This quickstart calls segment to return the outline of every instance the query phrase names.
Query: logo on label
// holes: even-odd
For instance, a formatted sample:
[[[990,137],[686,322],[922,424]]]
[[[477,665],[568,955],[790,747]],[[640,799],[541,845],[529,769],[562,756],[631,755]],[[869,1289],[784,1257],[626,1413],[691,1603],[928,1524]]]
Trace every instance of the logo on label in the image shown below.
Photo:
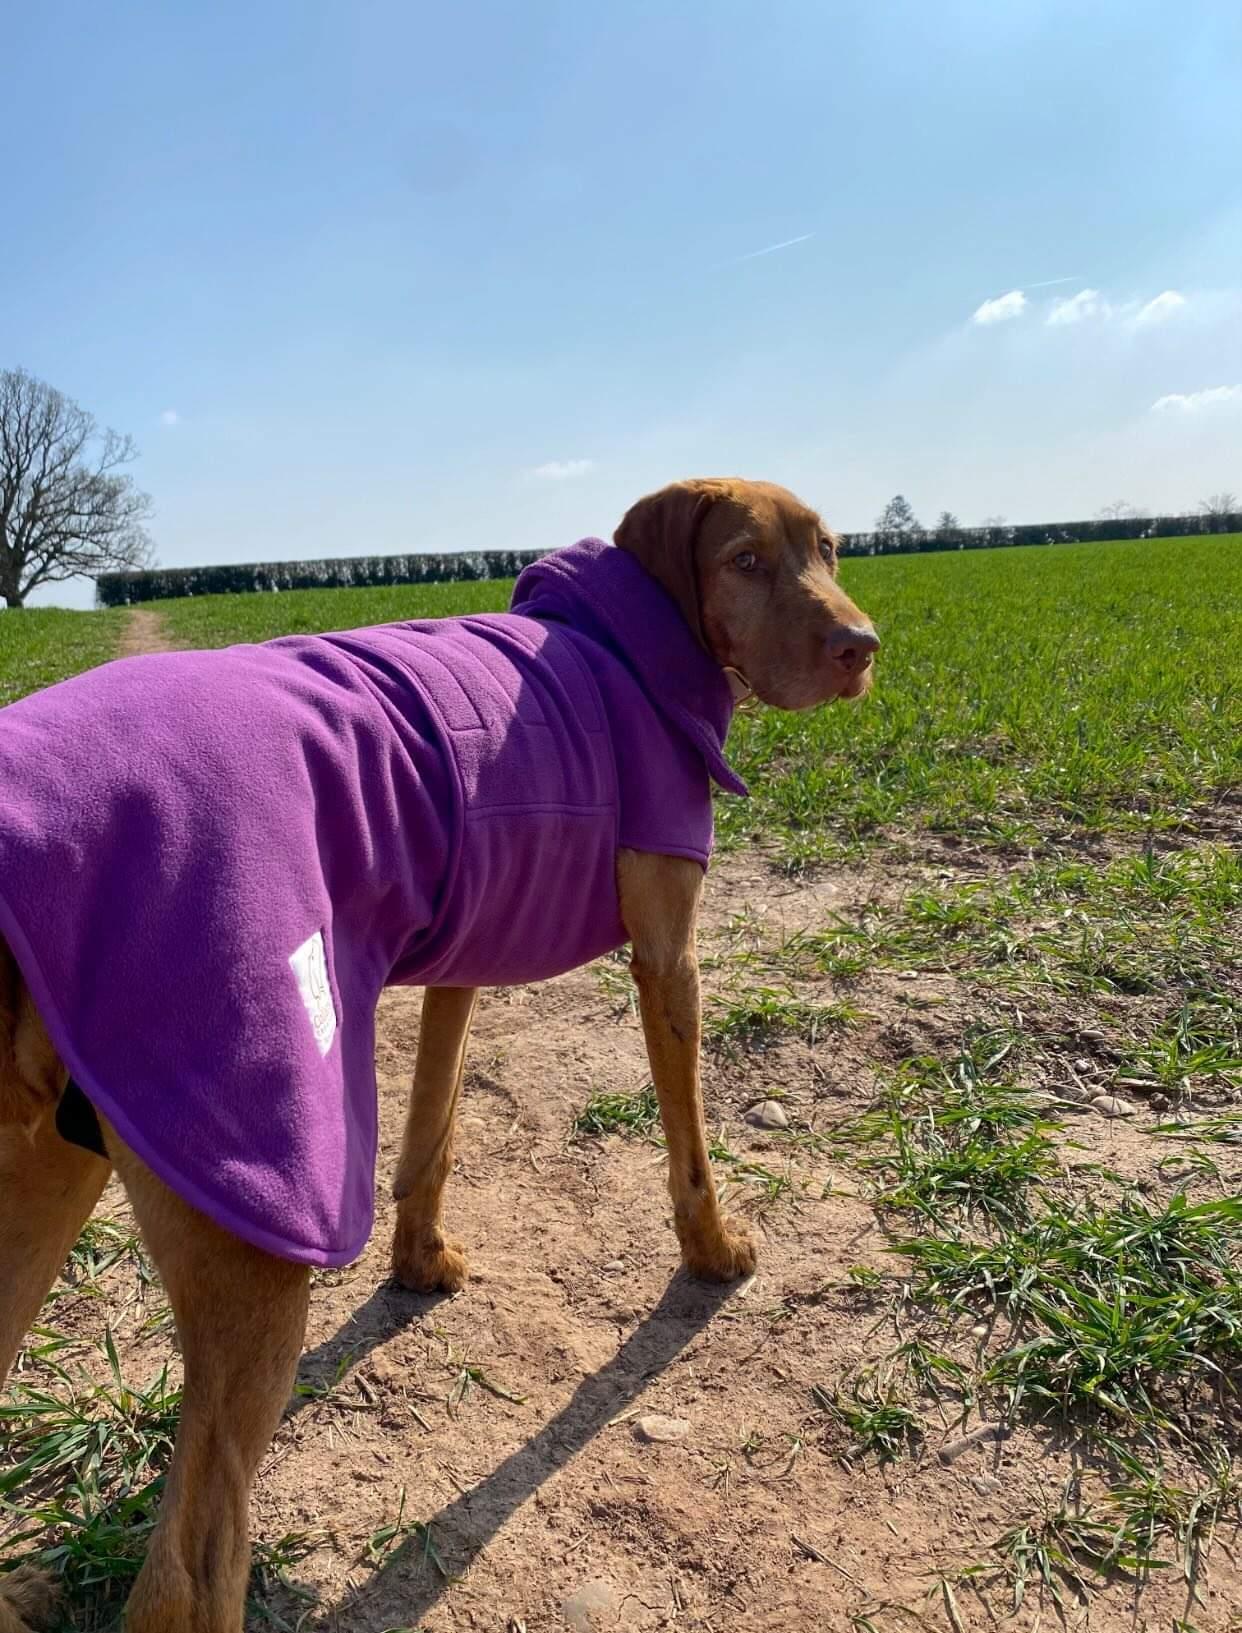
[[[323,934],[317,931],[289,957],[320,1054],[326,1056],[331,1047],[337,1029],[337,1018],[329,984]]]

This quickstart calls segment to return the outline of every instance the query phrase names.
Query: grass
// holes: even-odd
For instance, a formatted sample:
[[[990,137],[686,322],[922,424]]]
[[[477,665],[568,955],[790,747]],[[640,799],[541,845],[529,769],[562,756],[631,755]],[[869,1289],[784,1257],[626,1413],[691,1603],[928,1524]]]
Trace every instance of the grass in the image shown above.
[[[850,1026],[860,1015],[856,1007],[844,1000],[828,1004],[808,1001],[789,988],[760,986],[737,990],[709,999],[704,1024],[704,1036],[707,1042],[728,1049],[740,1046],[761,1047],[784,1036],[798,1036],[813,1045],[824,1031]]]
[[[66,1593],[65,1611],[75,1629],[111,1628],[143,1562],[158,1515],[182,1397],[164,1364],[146,1386],[135,1386],[125,1376],[110,1328],[99,1348],[107,1376],[95,1383],[81,1367],[70,1369],[55,1358],[70,1345],[62,1335],[43,1333],[29,1354],[35,1375],[23,1374],[0,1405],[6,1460],[0,1479],[0,1541],[6,1568],[29,1560],[58,1577]],[[319,1544],[310,1533],[288,1533],[282,1537],[255,1543],[252,1587],[265,1601],[252,1606],[267,1624],[290,1629],[269,1603],[277,1583],[289,1588],[285,1572]]]
[[[41,1345],[37,1379],[20,1379],[0,1407],[9,1461],[0,1479],[0,1510],[5,1558],[16,1564],[24,1555],[60,1577],[68,1591],[71,1605],[103,1613],[126,1593],[139,1567],[155,1518],[171,1451],[181,1397],[164,1366],[146,1387],[133,1386],[124,1376],[110,1329],[101,1348],[107,1369],[106,1382],[91,1382],[79,1368],[72,1371],[55,1359],[53,1343]]]
[[[931,1056],[908,1061],[869,1111],[838,1128],[837,1142],[856,1148],[858,1165],[877,1180],[876,1203],[881,1210],[907,1211],[936,1223],[956,1213],[1002,1225],[1020,1223],[1029,1216],[1031,1190],[1058,1173],[1057,1151],[1040,1105],[1016,1083],[996,1074],[1009,1053],[1010,1039],[1004,1034],[980,1033],[959,1058],[946,1066]]]
[[[122,614],[112,611],[79,612],[60,609],[26,608],[0,611],[0,706],[114,657],[122,628]]]
[[[654,1087],[648,1083],[637,1091],[602,1092],[591,1097],[575,1118],[574,1128],[577,1133],[593,1136],[604,1136],[612,1133],[642,1136],[650,1135],[659,1125],[659,1107]]]
[[[1049,1202],[1028,1225],[982,1245],[938,1235],[906,1241],[898,1247],[915,1268],[913,1295],[955,1313],[1002,1314],[1013,1339],[988,1359],[979,1380],[1008,1418],[1020,1414],[1132,1426],[1149,1438],[1163,1431],[1186,1437],[1185,1405],[1203,1384],[1233,1387],[1242,1356],[1242,1198],[1230,1197],[1191,1204],[1181,1193],[1156,1210],[1132,1195],[1115,1207]]]
[[[872,1451],[885,1462],[919,1452],[927,1423],[918,1403],[930,1401],[960,1427],[973,1414],[1002,1427],[1036,1423],[1076,1445],[1077,1471],[1058,1500],[1006,1530],[987,1559],[956,1573],[965,1582],[1000,1582],[1016,1613],[1032,1598],[1064,1611],[1089,1604],[1096,1584],[1120,1573],[1141,1585],[1155,1575],[1180,1577],[1189,1618],[1196,1604],[1204,1559],[1219,1533],[1242,1525],[1242,1472],[1235,1467],[1232,1421],[1242,1372],[1242,1199],[1234,1191],[1196,1199],[1182,1191],[1152,1196],[1091,1164],[1064,1167],[1065,1132],[1021,1081],[1026,1063],[1020,1036],[993,1028],[970,1033],[959,1056],[908,1060],[884,1083],[871,1109],[837,1126],[835,1143],[873,1183],[873,1202],[890,1233],[889,1251],[906,1269],[896,1281],[862,1267],[849,1274],[849,1289],[888,1306],[873,1331],[892,1323],[901,1340],[877,1361],[853,1367],[846,1383],[822,1386],[815,1402],[853,1435],[852,1456]],[[1185,872],[1151,874],[1171,901],[1183,900],[1187,879],[1202,889],[1214,874],[1185,858]],[[1201,1044],[1205,1022],[1178,1016],[1179,1064]],[[1229,1116],[1167,1131],[1211,1139]],[[1121,868],[1112,883],[1134,883],[1136,873]]]
[[[173,643],[196,648],[223,646],[237,642],[259,642],[285,635],[364,627],[381,623],[506,610],[512,591],[512,581],[491,580],[465,583],[286,591],[180,598],[152,603]]]
[[[1242,857],[1228,847],[1204,844],[1162,854],[1150,849],[1101,865],[1059,859],[1012,871],[989,882],[968,884],[941,894],[915,890],[894,907],[871,906],[856,923],[840,919],[821,931],[799,933],[784,944],[778,962],[791,972],[854,977],[877,965],[945,970],[996,983],[1039,983],[1063,992],[1150,994],[1168,987],[1191,988],[1210,983],[1228,959],[1234,919],[1242,910]]]
[[[881,1464],[893,1462],[919,1448],[925,1437],[925,1431],[917,1414],[890,1388],[876,1382],[857,1378],[851,1381],[850,1393],[813,1386],[812,1401],[849,1432],[851,1439],[844,1452],[847,1461],[853,1462],[873,1454]]]

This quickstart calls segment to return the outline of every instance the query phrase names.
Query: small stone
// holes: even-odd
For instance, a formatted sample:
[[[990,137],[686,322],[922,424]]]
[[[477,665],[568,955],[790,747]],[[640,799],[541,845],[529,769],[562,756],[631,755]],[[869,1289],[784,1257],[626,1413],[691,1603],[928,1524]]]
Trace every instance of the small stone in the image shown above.
[[[1153,1111],[1160,1113],[1167,1112],[1173,1104],[1167,1095],[1160,1093],[1156,1093],[1151,1096],[1149,1103]]]
[[[603,1271],[611,1273],[616,1273],[624,1271],[625,1267],[625,1262],[621,1257],[604,1263],[602,1267]]]
[[[1102,1116],[1112,1119],[1132,1117],[1135,1113],[1135,1107],[1128,1101],[1116,1096],[1101,1094],[1092,1099],[1091,1106]]]
[[[688,1420],[661,1414],[648,1414],[636,1420],[634,1428],[636,1436],[641,1440],[654,1443],[674,1443],[685,1439],[691,1430]]]
[[[753,1104],[745,1113],[745,1121],[753,1126],[769,1129],[784,1128],[788,1126],[788,1117],[782,1105],[777,1100],[769,1099]]]
[[[994,1494],[1001,1489],[1001,1481],[993,1476],[988,1475],[972,1476],[969,1482],[980,1496],[986,1496]]]
[[[1056,1095],[1060,1103],[1083,1104],[1093,1099],[1092,1090],[1077,1084],[1064,1084],[1056,1089]]]
[[[586,1581],[562,1603],[562,1616],[565,1623],[575,1633],[603,1633],[603,1629],[615,1627],[620,1606],[616,1591],[608,1582],[596,1579]]]
[[[1079,1057],[1073,1061],[1073,1069],[1080,1074],[1085,1074],[1091,1072],[1092,1068],[1092,1062],[1087,1057]]]
[[[971,1336],[980,1339],[988,1337],[990,1329],[988,1324],[983,1321],[972,1326],[970,1330]]]

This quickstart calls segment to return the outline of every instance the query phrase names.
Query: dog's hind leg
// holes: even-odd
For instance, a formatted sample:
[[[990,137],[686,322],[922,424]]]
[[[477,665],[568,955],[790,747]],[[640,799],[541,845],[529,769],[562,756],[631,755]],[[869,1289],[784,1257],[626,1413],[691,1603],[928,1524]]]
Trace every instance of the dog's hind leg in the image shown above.
[[[244,1243],[180,1200],[112,1135],[105,1131],[145,1240],[171,1301],[184,1365],[184,1394],[173,1460],[151,1546],[126,1608],[126,1633],[241,1633],[250,1562],[249,1503],[254,1476],[288,1402],[304,1339],[309,1289],[309,1268],[273,1257]]]
[[[456,1292],[465,1282],[469,1267],[460,1244],[445,1238],[442,1226],[442,1195],[452,1162],[452,1132],[461,1089],[467,1040],[478,989],[431,987],[424,995],[416,1066],[393,1193],[398,1205],[392,1255],[393,1275],[403,1285],[421,1292]]]
[[[21,1343],[112,1171],[107,1161],[59,1138],[49,1111],[30,1123],[0,1125],[0,1382],[2,1386]],[[57,1595],[49,1577],[32,1567],[21,1566],[0,1578],[0,1633],[26,1633],[27,1626],[42,1624]],[[17,1087],[10,1083],[16,1101]]]
[[[0,1385],[5,1379],[22,1341],[107,1182],[112,1168],[106,1160],[60,1138],[49,1112],[32,1124],[0,1124]]]

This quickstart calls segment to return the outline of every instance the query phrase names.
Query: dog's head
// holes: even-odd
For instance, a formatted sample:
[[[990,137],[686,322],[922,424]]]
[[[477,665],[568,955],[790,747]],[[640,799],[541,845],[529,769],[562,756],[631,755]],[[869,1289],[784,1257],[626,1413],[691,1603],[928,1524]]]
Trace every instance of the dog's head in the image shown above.
[[[785,709],[804,709],[840,697],[856,698],[869,688],[878,639],[870,621],[836,583],[837,541],[816,513],[779,485],[730,478],[681,481],[640,500],[626,513],[615,535],[616,545],[634,555],[678,603],[697,638],[722,667],[736,671],[763,702]]]

